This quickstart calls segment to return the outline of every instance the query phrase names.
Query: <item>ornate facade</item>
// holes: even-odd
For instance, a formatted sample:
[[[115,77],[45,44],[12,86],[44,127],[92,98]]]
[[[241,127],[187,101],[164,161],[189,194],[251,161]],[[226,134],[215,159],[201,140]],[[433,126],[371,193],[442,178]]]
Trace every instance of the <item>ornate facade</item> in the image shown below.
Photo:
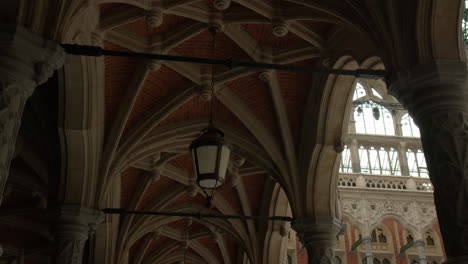
[[[46,263],[165,264],[180,263],[273,264],[291,261],[314,263],[359,263],[363,261],[384,263],[425,262],[467,263],[468,255],[467,153],[468,145],[468,104],[466,57],[462,32],[463,0],[394,0],[390,1],[322,0],[1,0],[0,7],[0,237],[1,252],[0,263]],[[197,183],[188,146],[209,123],[212,112],[216,126],[223,130],[232,150],[226,181],[208,207],[206,196]],[[91,45],[110,50],[277,64],[315,68],[313,72],[216,65],[112,56],[80,56],[66,53],[61,44]],[[104,213],[105,208],[183,213],[249,216],[291,216],[293,223],[267,222],[236,219],[212,219]],[[375,80],[363,70],[385,70],[385,80]],[[412,239],[414,244],[400,256],[395,253]],[[393,99],[385,94],[384,82]],[[298,247],[295,232],[304,247]],[[341,74],[327,74],[332,68]],[[440,229],[435,225],[436,211]]]

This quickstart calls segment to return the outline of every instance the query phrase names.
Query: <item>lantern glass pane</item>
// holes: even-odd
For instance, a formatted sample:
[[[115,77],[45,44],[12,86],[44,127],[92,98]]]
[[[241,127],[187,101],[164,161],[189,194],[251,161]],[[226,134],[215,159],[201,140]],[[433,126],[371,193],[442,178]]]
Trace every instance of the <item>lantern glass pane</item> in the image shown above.
[[[220,182],[217,183],[217,180],[211,179],[205,179],[200,181],[199,180],[199,184],[201,188],[207,189],[211,189],[219,187],[223,184]]]
[[[217,156],[217,152],[218,146],[209,145],[207,146],[201,146],[196,148],[199,173],[200,174],[210,173],[214,173],[215,172]]]
[[[219,178],[223,180],[225,179],[227,169],[229,160],[230,153],[230,149],[225,145],[223,145],[222,148],[220,161],[219,174]]]

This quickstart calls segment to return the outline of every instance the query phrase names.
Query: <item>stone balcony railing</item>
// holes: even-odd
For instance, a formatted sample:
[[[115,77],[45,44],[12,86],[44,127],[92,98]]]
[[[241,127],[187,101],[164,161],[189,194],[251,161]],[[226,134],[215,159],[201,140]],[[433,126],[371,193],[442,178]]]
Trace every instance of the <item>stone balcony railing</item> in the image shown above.
[[[376,175],[373,175],[354,173],[340,173],[339,178],[338,185],[339,187],[354,188],[369,188],[374,189],[397,190],[419,191],[426,192],[433,192],[433,187],[429,179],[430,178],[424,178],[405,176]]]

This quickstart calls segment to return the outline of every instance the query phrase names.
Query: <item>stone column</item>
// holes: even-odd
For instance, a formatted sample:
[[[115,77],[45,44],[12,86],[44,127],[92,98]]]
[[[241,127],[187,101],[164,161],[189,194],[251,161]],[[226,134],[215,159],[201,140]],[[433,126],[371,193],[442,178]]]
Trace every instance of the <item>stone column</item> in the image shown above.
[[[365,253],[367,264],[373,264],[372,246],[371,241],[371,237],[366,237],[362,238],[362,243],[365,249]]]
[[[352,140],[349,146],[350,152],[350,156],[352,164],[352,167],[353,173],[360,173],[361,171],[360,164],[358,147],[358,143],[356,139],[352,139]]]
[[[64,59],[64,53],[61,47],[57,44],[51,41],[46,40],[39,36],[16,24],[10,24],[0,23],[0,204],[9,172],[10,163],[13,157],[17,135],[21,122],[22,114],[25,103],[32,94],[35,88],[49,79],[52,75],[54,71],[62,66]]]
[[[342,228],[342,222],[334,217],[311,217],[309,218],[300,218],[294,221],[293,228],[297,233],[303,245],[306,249],[308,253],[308,264],[335,264],[335,252],[337,236]]]
[[[425,242],[422,240],[416,240],[415,239],[414,244],[418,252],[419,260],[419,264],[427,264],[427,261],[425,253]]]
[[[78,206],[64,206],[60,209],[56,224],[54,225],[55,239],[55,264],[82,264],[84,246],[89,236],[98,223],[104,219],[102,213],[99,211],[87,208],[82,208]]]
[[[408,162],[406,154],[407,149],[406,148],[406,143],[404,142],[400,142],[400,145],[397,151],[399,159],[401,171],[401,175],[404,176],[410,176]]]
[[[420,129],[422,142],[429,171],[430,178],[434,187],[434,199],[446,253],[449,259],[446,263],[466,263],[461,259],[468,259],[468,90],[466,84],[466,63],[459,61],[437,61],[432,64],[399,75],[398,79],[391,83],[389,87],[390,92],[397,97],[407,109]]]

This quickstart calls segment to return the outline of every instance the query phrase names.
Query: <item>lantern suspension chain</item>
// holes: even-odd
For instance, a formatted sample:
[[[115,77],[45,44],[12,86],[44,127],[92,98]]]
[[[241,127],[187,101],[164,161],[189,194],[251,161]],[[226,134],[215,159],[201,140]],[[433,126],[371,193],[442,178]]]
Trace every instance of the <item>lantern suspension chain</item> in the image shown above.
[[[181,56],[147,53],[124,51],[110,50],[95,46],[71,44],[61,44],[67,54],[73,55],[99,57],[102,56],[111,56],[126,57],[150,59],[165,61],[172,61],[192,63],[197,63],[217,65],[223,65],[231,69],[240,67],[244,67],[260,69],[264,69],[281,70],[301,72],[317,73],[343,75],[354,76],[358,78],[369,79],[387,79],[389,72],[384,70],[356,69],[358,70],[331,69],[327,68],[311,67],[295,65],[288,65],[240,61],[232,59],[213,59],[197,57]]]

